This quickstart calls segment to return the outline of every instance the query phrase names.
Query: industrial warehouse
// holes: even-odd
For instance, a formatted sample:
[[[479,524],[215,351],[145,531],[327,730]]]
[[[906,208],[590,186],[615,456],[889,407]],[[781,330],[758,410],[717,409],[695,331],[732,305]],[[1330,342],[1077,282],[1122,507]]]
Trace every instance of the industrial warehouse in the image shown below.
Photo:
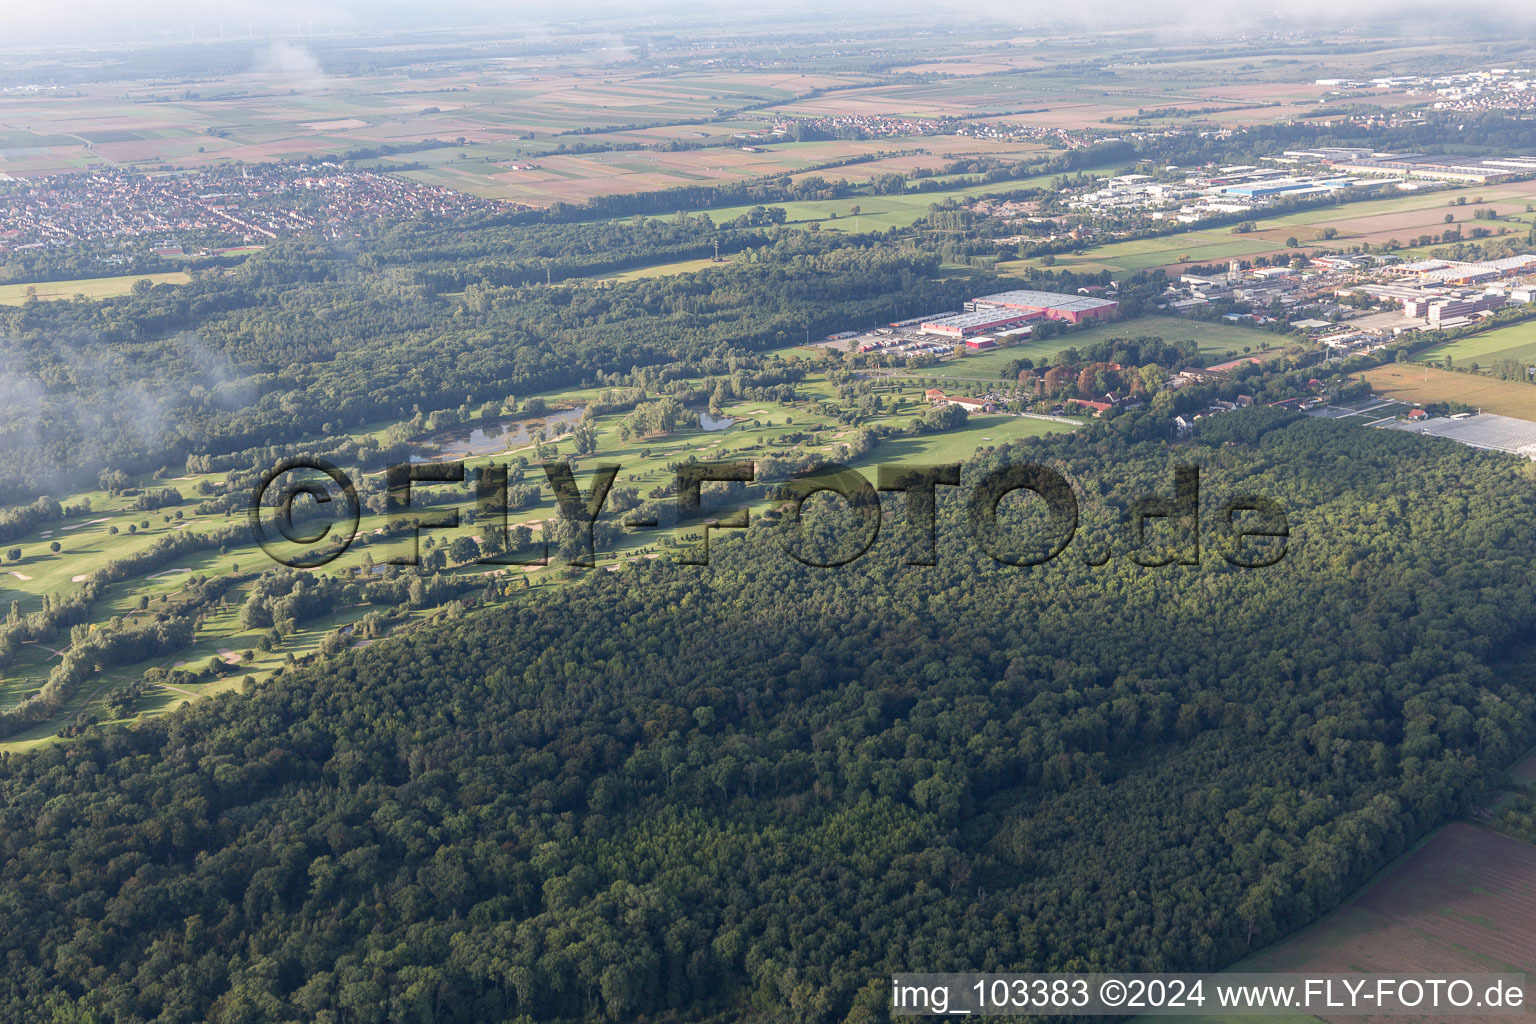
[[[1338,290],[1339,295],[1361,294],[1382,302],[1400,304],[1405,321],[1437,330],[1462,327],[1508,304],[1526,304],[1536,301],[1536,287],[1521,282],[1536,272],[1536,254],[1522,254],[1492,260],[1469,262],[1434,259],[1389,265],[1380,271],[1385,280],[1352,285]]]
[[[1037,322],[1050,321],[1068,325],[1078,325],[1112,318],[1118,314],[1119,304],[1115,300],[1085,295],[1018,289],[978,296],[965,302],[962,310],[951,310],[890,323],[865,332],[847,331],[829,336],[825,343],[845,351],[948,355],[957,343],[974,350],[993,348],[1030,336]]]
[[[1033,320],[1050,319],[1075,324],[1112,316],[1119,304],[1112,300],[1031,290],[1012,290],[978,297],[965,303],[965,312],[943,316],[921,322],[921,332],[957,339],[1023,325]]]

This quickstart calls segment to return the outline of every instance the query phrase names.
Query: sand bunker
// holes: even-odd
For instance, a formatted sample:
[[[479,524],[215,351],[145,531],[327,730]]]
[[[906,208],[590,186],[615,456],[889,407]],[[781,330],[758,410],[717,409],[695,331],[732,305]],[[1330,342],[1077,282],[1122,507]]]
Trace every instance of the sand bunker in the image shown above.
[[[89,526],[101,524],[109,521],[110,517],[104,517],[82,523],[62,527],[61,530],[68,531],[82,528]]]
[[[30,581],[34,578],[18,571],[11,571],[10,574],[19,580],[24,581]]]

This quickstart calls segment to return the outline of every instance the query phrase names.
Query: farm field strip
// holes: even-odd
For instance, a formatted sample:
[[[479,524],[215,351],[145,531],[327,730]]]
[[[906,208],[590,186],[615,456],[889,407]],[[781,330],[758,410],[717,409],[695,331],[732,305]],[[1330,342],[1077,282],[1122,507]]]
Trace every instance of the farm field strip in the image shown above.
[[[1378,394],[1395,400],[1414,403],[1457,402],[1492,413],[1536,422],[1536,387],[1518,382],[1500,380],[1476,374],[1448,371],[1419,364],[1385,364],[1365,372],[1365,376]]]
[[[1252,971],[1354,971],[1416,973],[1428,971],[1536,972],[1536,846],[1461,822],[1446,826],[1347,904],[1312,927],[1233,969]]]

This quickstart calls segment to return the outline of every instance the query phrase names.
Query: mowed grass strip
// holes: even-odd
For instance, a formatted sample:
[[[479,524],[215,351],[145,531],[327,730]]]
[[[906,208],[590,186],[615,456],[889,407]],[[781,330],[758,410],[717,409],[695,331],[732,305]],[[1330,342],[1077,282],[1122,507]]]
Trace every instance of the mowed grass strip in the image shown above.
[[[190,278],[186,272],[170,272],[167,273],[131,275],[126,276],[0,285],[0,304],[15,306],[24,304],[29,294],[34,290],[38,300],[70,299],[82,294],[86,299],[101,299],[129,294],[137,281],[146,279],[156,284],[189,284]]]
[[[1442,370],[1421,364],[1390,364],[1367,371],[1364,375],[1379,395],[1400,401],[1422,403],[1457,402],[1488,412],[1536,422],[1536,386],[1473,374]]]

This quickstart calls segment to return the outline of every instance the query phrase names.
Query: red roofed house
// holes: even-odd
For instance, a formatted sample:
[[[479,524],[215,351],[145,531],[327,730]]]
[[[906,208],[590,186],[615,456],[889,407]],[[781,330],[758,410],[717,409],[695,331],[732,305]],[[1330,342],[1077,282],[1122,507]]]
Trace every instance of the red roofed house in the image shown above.
[[[1096,416],[1100,415],[1105,411],[1114,407],[1111,403],[1105,402],[1073,398],[1068,400],[1069,404],[1081,406],[1093,410],[1093,415]]]
[[[958,396],[949,396],[939,389],[927,389],[925,393],[925,398],[935,405],[957,405],[972,413],[988,413],[995,412],[997,407],[994,403],[984,400]]]

